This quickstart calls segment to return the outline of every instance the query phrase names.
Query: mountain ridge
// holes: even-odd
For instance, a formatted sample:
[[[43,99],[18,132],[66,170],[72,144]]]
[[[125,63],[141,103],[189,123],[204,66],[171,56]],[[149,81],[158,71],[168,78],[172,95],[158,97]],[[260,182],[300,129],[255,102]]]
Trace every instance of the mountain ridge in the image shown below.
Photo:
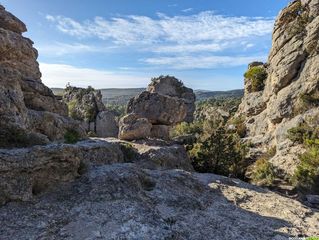
[[[102,99],[105,104],[109,104],[122,105],[127,103],[130,99],[131,98],[137,95],[141,92],[146,90],[146,88],[103,88],[101,89],[97,89],[102,92],[103,99]],[[209,98],[230,97],[242,97],[244,94],[244,89],[238,89],[222,91],[216,91],[197,89],[199,90],[194,90],[194,92],[196,96],[196,100],[198,101],[205,100]],[[64,89],[62,88],[51,88],[51,89],[55,95],[62,95]]]

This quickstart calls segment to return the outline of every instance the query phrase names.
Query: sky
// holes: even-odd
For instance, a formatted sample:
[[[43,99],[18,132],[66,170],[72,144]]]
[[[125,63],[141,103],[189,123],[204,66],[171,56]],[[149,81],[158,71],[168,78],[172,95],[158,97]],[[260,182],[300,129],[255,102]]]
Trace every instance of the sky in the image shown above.
[[[67,83],[81,87],[92,86],[96,88],[123,88],[146,87],[152,77],[163,75],[172,75],[183,81],[186,85],[195,89],[210,90],[227,90],[243,88],[243,74],[247,68],[247,64],[253,61],[266,61],[271,45],[271,37],[274,21],[280,10],[290,2],[288,0],[107,0],[0,0],[0,3],[27,25],[28,32],[23,35],[32,39],[39,52],[39,61],[42,74],[42,81],[50,87],[65,87]]]

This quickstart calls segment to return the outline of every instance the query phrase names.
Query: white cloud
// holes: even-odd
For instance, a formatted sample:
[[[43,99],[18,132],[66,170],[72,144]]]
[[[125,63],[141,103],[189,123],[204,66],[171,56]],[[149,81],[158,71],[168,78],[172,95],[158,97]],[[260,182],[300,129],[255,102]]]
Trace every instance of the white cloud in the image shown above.
[[[211,69],[227,67],[234,67],[239,66],[246,65],[251,62],[258,60],[266,60],[266,56],[261,55],[259,56],[185,56],[167,57],[149,58],[142,60],[145,62],[152,65],[162,66],[172,69],[182,70],[189,69]]]
[[[193,8],[185,8],[187,9],[184,9],[181,11],[185,13],[193,11]]]
[[[212,44],[191,44],[171,45],[166,45],[150,48],[149,50],[156,53],[182,53],[189,52],[187,53],[196,52],[201,52],[205,51],[212,52],[218,52],[224,50],[228,45],[227,43],[223,43],[219,44],[215,43],[210,43]]]
[[[94,20],[88,20],[80,22],[73,19],[61,16],[55,16],[47,15],[47,20],[54,22],[60,31],[79,38],[84,38],[95,37],[104,40],[109,40],[116,44],[133,45],[165,43],[186,44],[200,43],[203,41],[208,41],[219,42],[267,35],[271,33],[273,26],[274,18],[248,17],[236,17],[217,15],[211,11],[206,11],[194,15],[186,16],[176,16],[170,17],[160,13],[156,19],[145,16],[140,16],[132,15],[114,18],[108,20],[101,17],[95,17]]]
[[[146,58],[139,61],[147,64],[168,69],[203,69],[225,67],[231,67],[244,65],[254,60],[265,60],[266,56],[251,56],[247,51],[255,46],[258,52],[258,44],[254,45],[251,42],[256,42],[258,38],[263,38],[270,35],[272,31],[274,18],[252,17],[239,17],[218,15],[211,11],[200,12],[200,13],[187,16],[181,15],[171,17],[159,12],[155,18],[134,15],[124,16],[107,19],[100,17],[96,17],[92,20],[79,21],[62,16],[55,16],[47,15],[46,18],[56,26],[58,30],[64,33],[75,37],[81,40],[99,39],[105,45],[120,48],[129,47],[128,51],[132,52],[136,51],[140,51],[148,53]],[[80,44],[70,45],[63,45],[59,44],[56,49],[46,49],[61,55],[68,53],[93,52],[103,52],[103,49],[93,46]]]
[[[65,87],[67,83],[77,86],[82,87],[92,86],[96,88],[123,88],[142,87],[147,85],[151,76],[144,76],[139,74],[115,72],[111,72],[92,69],[86,68],[80,68],[69,65],[59,64],[54,64],[40,63],[40,67],[42,74],[42,79],[44,83],[50,87]]]
[[[49,56],[60,56],[68,54],[78,54],[94,52],[105,52],[109,51],[115,47],[99,47],[85,44],[77,43],[68,44],[68,43],[55,42],[55,43],[48,45],[43,45],[37,46],[37,48],[41,54],[43,54]]]

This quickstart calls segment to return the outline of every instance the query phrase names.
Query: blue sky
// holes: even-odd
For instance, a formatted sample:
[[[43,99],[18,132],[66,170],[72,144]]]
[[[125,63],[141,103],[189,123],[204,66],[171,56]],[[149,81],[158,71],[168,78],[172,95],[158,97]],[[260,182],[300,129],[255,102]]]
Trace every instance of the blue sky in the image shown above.
[[[97,88],[123,87],[145,87],[151,78],[160,75],[173,75],[182,80],[186,85],[196,89],[217,90],[225,90],[243,88],[243,74],[249,62],[256,60],[266,61],[271,44],[271,35],[274,19],[282,8],[288,4],[289,0],[162,0],[92,0],[88,1],[68,0],[0,0],[7,9],[26,23],[29,31],[24,34],[35,42],[35,46],[39,51],[39,59],[43,82],[51,87],[63,87],[69,82],[73,85],[84,87],[90,85]]]

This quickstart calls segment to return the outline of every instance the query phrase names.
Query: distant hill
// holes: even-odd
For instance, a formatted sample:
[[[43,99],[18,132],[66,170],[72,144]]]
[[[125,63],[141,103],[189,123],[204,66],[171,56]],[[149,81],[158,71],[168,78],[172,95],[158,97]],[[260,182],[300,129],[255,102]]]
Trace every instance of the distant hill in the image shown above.
[[[200,90],[196,90],[194,91],[196,95],[197,101],[206,100],[204,99],[212,98],[216,98],[233,97],[242,97],[244,94],[244,90],[242,89],[235,89],[237,90],[221,91],[214,91]]]
[[[130,99],[131,98],[137,95],[141,92],[145,90],[145,88],[128,88],[124,89],[116,88],[110,88],[108,89],[100,89],[103,97],[103,102],[106,104],[122,105],[127,104],[127,103]],[[221,91],[214,91],[200,90],[196,90],[194,91],[196,95],[198,101],[204,100],[210,98],[214,98],[235,97],[239,97],[243,96],[245,90],[241,89],[237,89],[239,90]],[[53,91],[55,95],[62,95],[63,93],[63,89],[61,88],[52,88],[52,92]]]

